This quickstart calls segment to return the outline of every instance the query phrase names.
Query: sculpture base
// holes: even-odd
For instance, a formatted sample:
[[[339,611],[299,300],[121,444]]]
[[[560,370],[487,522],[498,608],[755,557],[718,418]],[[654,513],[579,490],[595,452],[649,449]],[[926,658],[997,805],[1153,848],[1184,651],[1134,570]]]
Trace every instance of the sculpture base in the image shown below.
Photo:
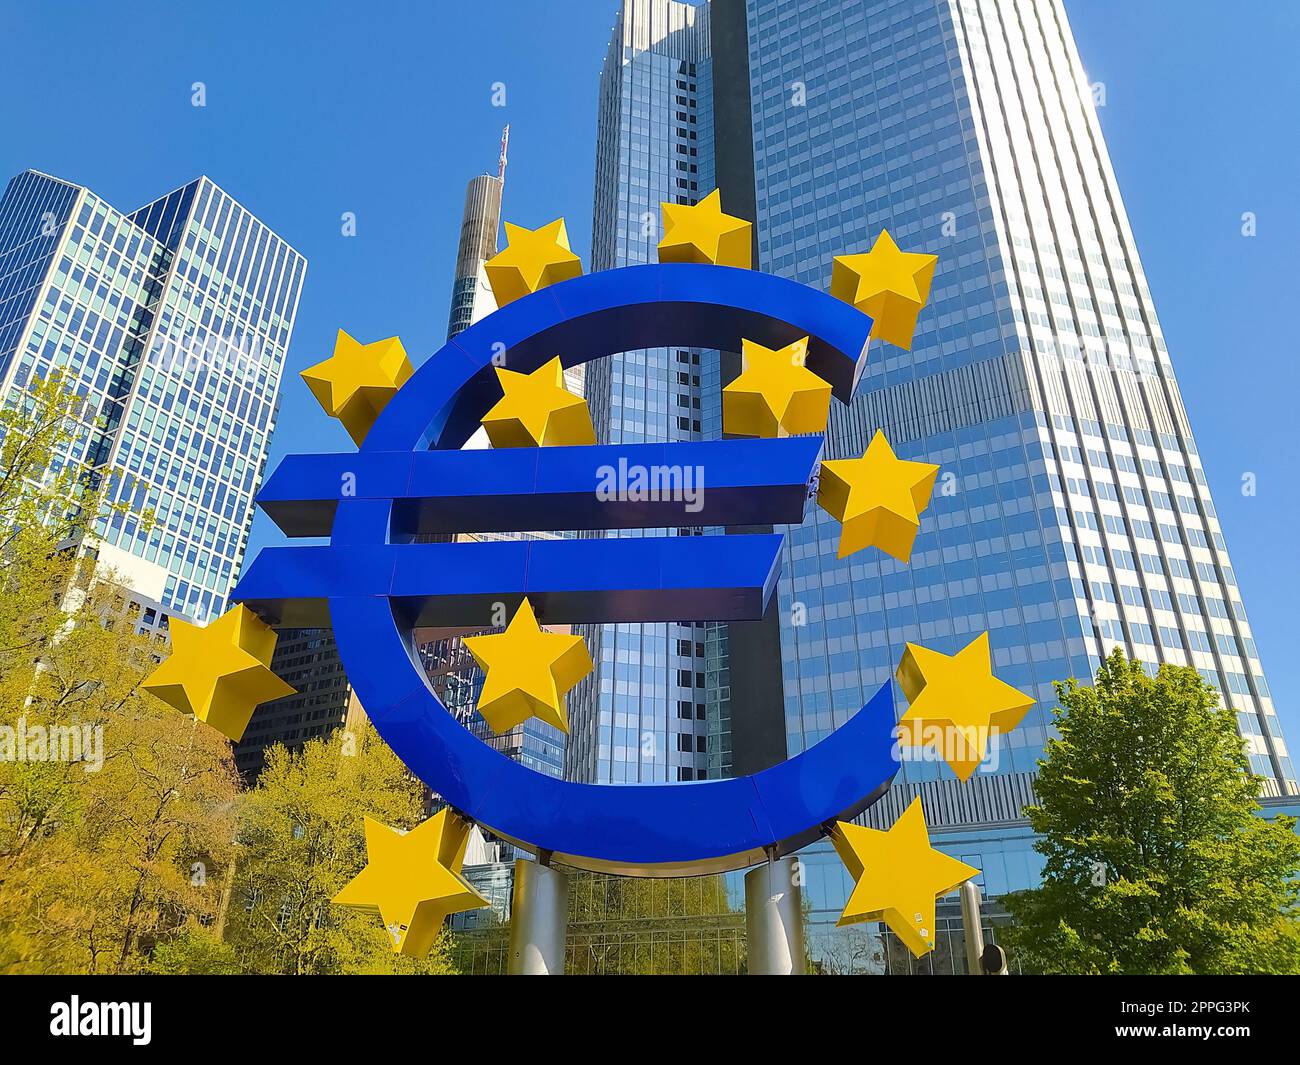
[[[564,969],[568,898],[568,876],[562,872],[534,861],[519,859],[515,861],[509,946],[508,975],[563,975]]]
[[[750,975],[804,975],[807,967],[798,858],[786,857],[767,862],[751,871],[745,876],[745,893],[748,969]]]

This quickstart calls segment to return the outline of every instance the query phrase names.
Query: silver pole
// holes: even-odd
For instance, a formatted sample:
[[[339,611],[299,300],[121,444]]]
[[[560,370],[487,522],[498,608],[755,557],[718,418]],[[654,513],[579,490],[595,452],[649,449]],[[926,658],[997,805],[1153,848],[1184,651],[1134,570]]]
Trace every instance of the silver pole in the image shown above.
[[[804,975],[807,966],[805,949],[799,862],[797,858],[787,857],[769,861],[746,874],[745,885],[748,970],[751,975]]]
[[[514,868],[509,954],[507,970],[510,975],[562,975],[564,971],[565,945],[567,927],[568,875],[537,861],[517,859]]]
[[[984,948],[981,911],[981,892],[973,878],[964,882],[960,888],[961,909],[968,971],[968,975],[982,975],[981,959]]]

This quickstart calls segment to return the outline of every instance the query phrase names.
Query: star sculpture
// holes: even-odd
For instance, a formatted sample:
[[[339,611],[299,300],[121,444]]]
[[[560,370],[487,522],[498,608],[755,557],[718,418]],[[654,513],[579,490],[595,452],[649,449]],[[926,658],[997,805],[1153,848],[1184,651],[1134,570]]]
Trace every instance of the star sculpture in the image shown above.
[[[748,269],[752,268],[752,222],[722,213],[720,191],[715,189],[696,205],[661,203],[665,234],[658,246],[660,263],[697,263],[722,265]]]
[[[562,362],[557,356],[531,373],[523,373],[497,368],[496,373],[504,395],[481,420],[494,448],[578,445],[596,444],[596,436],[586,400],[570,392],[564,387]]]
[[[911,706],[899,720],[898,733],[901,746],[925,746],[933,741],[958,778],[965,782],[985,759],[993,731],[1010,732],[1022,719],[1036,701],[993,675],[988,634],[983,632],[952,657],[908,642],[895,676]]]
[[[882,919],[917,958],[933,950],[937,898],[947,894],[981,871],[931,847],[921,801],[918,796],[887,832],[839,821],[830,835],[837,852],[856,883],[839,920],[839,926]]]
[[[399,339],[395,337],[366,344],[360,343],[340,329],[332,357],[303,370],[300,375],[328,415],[341,421],[355,444],[360,445],[380,413],[414,371]]]
[[[723,389],[723,431],[736,435],[759,437],[774,437],[793,434],[822,432],[826,429],[832,390],[831,385],[805,366],[809,338],[805,337],[785,347],[774,350],[747,339],[742,340],[743,372]]]
[[[465,880],[461,872],[470,825],[446,808],[405,834],[368,817],[364,819],[368,863],[333,899],[335,905],[380,915],[393,940],[394,952],[422,958],[431,948],[449,914],[488,906],[487,900]]]
[[[243,604],[237,605],[204,628],[173,617],[169,625],[173,651],[142,684],[142,688],[181,712],[190,713],[237,743],[242,736],[257,704],[294,694],[295,690],[269,669],[278,635]]]
[[[582,636],[547,632],[539,626],[530,602],[525,597],[504,633],[466,638],[464,643],[486,675],[477,709],[498,736],[534,717],[567,733],[569,727],[563,698],[594,666]]]
[[[842,523],[842,531],[837,557],[843,558],[869,546],[875,546],[902,562],[908,562],[919,527],[919,515],[927,508],[939,466],[897,458],[883,432],[877,430],[862,458],[824,461],[820,465],[817,501],[821,507]]]
[[[870,253],[836,256],[833,263],[831,290],[833,296],[851,304],[873,318],[871,335],[905,349],[910,350],[918,316],[927,301],[938,256],[901,251],[887,231],[882,230]]]
[[[505,222],[507,246],[483,265],[498,308],[544,287],[582,275],[580,258],[571,251],[564,218],[560,218],[535,230]]]

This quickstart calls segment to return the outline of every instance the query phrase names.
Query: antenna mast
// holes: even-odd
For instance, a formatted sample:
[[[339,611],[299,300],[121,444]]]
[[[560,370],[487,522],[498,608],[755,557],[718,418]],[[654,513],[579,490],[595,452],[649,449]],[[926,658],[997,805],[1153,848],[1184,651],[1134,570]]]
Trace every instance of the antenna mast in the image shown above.
[[[510,127],[507,123],[503,130],[501,141],[498,168],[498,179],[504,185],[504,180],[507,162],[507,152]]]

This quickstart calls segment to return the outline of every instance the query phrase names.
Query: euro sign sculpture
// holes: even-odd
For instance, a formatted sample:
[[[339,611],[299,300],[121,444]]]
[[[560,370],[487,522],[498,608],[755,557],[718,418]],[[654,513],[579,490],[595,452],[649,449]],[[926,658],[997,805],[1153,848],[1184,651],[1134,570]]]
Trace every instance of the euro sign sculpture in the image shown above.
[[[434,693],[418,660],[411,633],[419,626],[485,626],[495,603],[514,611],[526,598],[545,624],[759,620],[773,594],[780,569],[781,534],[534,539],[428,543],[430,533],[645,529],[800,524],[814,496],[823,440],[820,435],[751,440],[460,450],[501,394],[497,368],[531,374],[559,355],[566,366],[641,348],[682,347],[740,351],[744,340],[775,350],[807,338],[805,364],[847,403],[862,373],[873,319],[845,301],[779,277],[727,266],[682,262],[627,267],[564,280],[513,300],[450,341],[401,385],[367,432],[357,454],[290,455],[269,478],[257,502],[289,537],[329,537],[329,544],[264,548],[232,594],[274,627],[332,627],[349,680],[379,733],[419,778],[460,814],[528,850],[580,868],[653,876],[724,871],[795,851],[823,835],[826,826],[854,817],[884,793],[897,771],[892,690],[886,684],[842,728],[793,758],[749,777],[677,784],[603,785],[566,782],[538,773],[488,747],[459,724]],[[605,470],[665,466],[703,469],[705,487],[693,497],[626,498],[596,491]]]

